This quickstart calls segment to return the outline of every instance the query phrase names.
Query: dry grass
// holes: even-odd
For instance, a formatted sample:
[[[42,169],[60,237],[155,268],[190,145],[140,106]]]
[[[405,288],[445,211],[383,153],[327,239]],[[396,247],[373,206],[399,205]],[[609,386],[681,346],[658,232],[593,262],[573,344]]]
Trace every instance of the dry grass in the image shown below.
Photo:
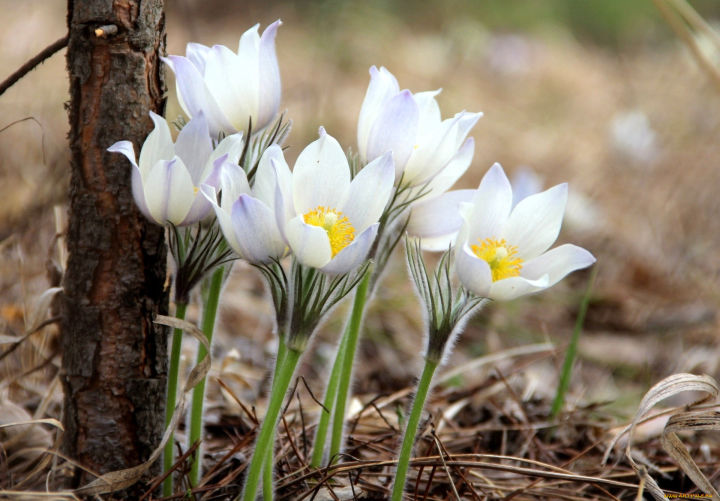
[[[611,467],[600,467],[609,429],[627,422],[645,391],[657,381],[677,371],[720,375],[717,309],[720,253],[720,168],[720,95],[678,43],[637,44],[617,52],[578,43],[560,30],[542,36],[491,33],[470,17],[457,16],[436,29],[420,28],[358,4],[340,13],[341,26],[323,26],[322,21],[278,5],[262,12],[254,4],[222,24],[187,1],[168,6],[168,52],[182,53],[187,40],[235,45],[241,32],[259,19],[263,26],[281,16],[278,50],[284,82],[284,102],[294,123],[287,151],[290,163],[322,124],[345,145],[354,144],[355,125],[371,64],[387,66],[412,91],[444,87],[439,101],[446,116],[462,109],[486,112],[473,133],[477,145],[473,166],[461,186],[474,187],[491,163],[499,161],[511,172],[530,164],[549,185],[568,180],[577,200],[561,239],[581,244],[596,253],[600,269],[569,397],[568,410],[559,423],[548,423],[548,409],[586,275],[580,273],[541,296],[493,306],[469,326],[450,359],[451,368],[484,354],[550,341],[557,349],[501,360],[470,370],[440,386],[432,399],[417,455],[430,457],[414,464],[414,499],[452,499],[451,477],[463,499],[501,498],[524,499],[632,499],[637,477],[620,456]],[[56,245],[56,203],[63,209],[69,167],[65,142],[67,85],[62,57],[58,54],[0,98],[0,128],[26,116],[35,117],[0,132],[0,315],[4,335],[19,338],[33,328],[33,306],[45,289],[58,284],[63,258]],[[368,315],[356,370],[359,412],[351,425],[348,462],[327,471],[311,472],[304,466],[317,408],[302,385],[281,427],[278,467],[282,498],[343,499],[361,493],[369,499],[382,499],[398,437],[398,423],[417,369],[422,326],[401,259],[394,261]],[[256,419],[240,407],[262,409],[266,373],[273,350],[271,314],[260,279],[239,263],[224,294],[209,385],[207,471],[202,490],[207,499],[217,499],[239,482],[256,426]],[[55,378],[59,365],[55,327],[51,324],[34,333],[0,361],[0,416],[21,420],[60,416],[62,394]],[[0,1],[5,26],[0,36],[2,77],[64,33],[64,1],[32,0],[25,2]],[[29,448],[53,446],[56,430],[36,424],[19,440],[0,430],[0,488],[43,488],[51,464],[39,463],[48,455],[19,453]],[[652,155],[624,150],[612,138],[612,122],[630,111],[642,111],[656,136]],[[326,324],[303,368],[311,392],[321,394],[343,310]],[[663,487],[685,494],[693,488],[659,446],[660,429],[651,423],[638,442],[645,458],[665,474]],[[720,448],[716,437],[698,433],[689,438],[691,453],[717,485]],[[168,117],[180,114],[172,89],[169,94]],[[512,460],[483,454],[513,455]]]

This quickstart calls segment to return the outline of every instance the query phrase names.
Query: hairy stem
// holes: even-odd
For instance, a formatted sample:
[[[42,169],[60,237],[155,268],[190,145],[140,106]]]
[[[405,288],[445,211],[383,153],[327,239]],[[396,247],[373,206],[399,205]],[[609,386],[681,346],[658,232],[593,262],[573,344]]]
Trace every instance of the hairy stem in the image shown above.
[[[263,473],[263,499],[268,501],[272,500],[274,496],[273,479],[274,455],[274,440],[269,442],[268,451],[265,452],[266,456],[266,461]],[[278,374],[278,370],[282,365],[287,352],[287,347],[283,335],[279,334],[278,348],[276,362],[271,385],[271,395],[274,390]]]

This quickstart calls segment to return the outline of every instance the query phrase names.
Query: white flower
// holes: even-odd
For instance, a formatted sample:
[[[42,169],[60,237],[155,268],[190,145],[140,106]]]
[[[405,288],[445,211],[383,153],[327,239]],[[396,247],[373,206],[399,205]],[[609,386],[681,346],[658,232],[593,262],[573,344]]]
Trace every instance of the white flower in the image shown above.
[[[280,229],[298,261],[307,266],[318,268],[329,274],[346,273],[359,265],[365,260],[377,233],[380,218],[393,189],[394,170],[390,153],[383,155],[366,166],[351,180],[350,169],[346,157],[337,141],[320,128],[320,137],[301,151],[292,173],[289,191],[282,189],[283,182],[281,169],[276,170],[277,175],[275,212]]]
[[[495,163],[482,180],[472,204],[466,204],[461,212],[464,223],[460,231],[456,246],[456,271],[464,286],[479,296],[500,300],[508,300],[527,294],[537,292],[552,286],[571,272],[589,266],[595,262],[593,255],[586,250],[570,243],[548,250],[555,241],[559,233],[567,199],[567,184],[560,184],[540,193],[528,196],[512,207],[513,199],[511,186],[501,166]]]
[[[442,120],[439,107],[435,99],[440,90],[412,94],[409,90],[400,91],[397,80],[387,69],[373,66],[370,70],[371,79],[358,119],[358,149],[363,162],[371,161],[392,150],[397,180],[402,176],[404,185],[417,186],[442,174],[442,178],[434,189],[437,194],[444,192],[463,174],[470,164],[474,146],[472,139],[465,138],[482,114],[462,111],[450,119]]]
[[[225,164],[237,164],[244,145],[241,133],[228,136],[213,150],[213,145],[204,115],[200,113],[183,127],[174,144],[166,119],[150,111],[155,128],[146,138],[137,162],[132,142],[120,140],[107,150],[124,154],[133,166],[131,181],[133,194],[136,203],[145,216],[159,224],[171,223],[177,226],[192,224],[204,218],[212,207],[207,200],[198,193],[200,184],[217,185],[221,167]]]
[[[282,21],[278,20],[267,27],[260,37],[257,24],[244,33],[240,40],[237,54],[223,45],[216,45],[211,48],[197,43],[188,43],[185,56],[169,56],[163,59],[175,73],[178,97],[181,106],[187,115],[192,117],[202,111],[206,115],[213,138],[221,132],[228,134],[247,130],[249,119],[252,119],[252,127],[254,131],[260,130],[269,124],[278,112],[281,98],[281,86],[279,70],[275,49],[275,35]]]
[[[251,190],[244,170],[236,165],[226,165],[221,171],[219,189],[221,193],[221,203],[217,203],[218,194],[214,186],[206,185],[201,187],[203,193],[213,206],[220,226],[227,241],[240,257],[254,264],[268,263],[283,256],[286,251],[286,245],[276,224],[275,211],[275,194],[278,189],[289,196],[291,173],[284,159],[281,148],[277,145],[272,145],[264,153],[260,160],[254,181],[253,189]]]

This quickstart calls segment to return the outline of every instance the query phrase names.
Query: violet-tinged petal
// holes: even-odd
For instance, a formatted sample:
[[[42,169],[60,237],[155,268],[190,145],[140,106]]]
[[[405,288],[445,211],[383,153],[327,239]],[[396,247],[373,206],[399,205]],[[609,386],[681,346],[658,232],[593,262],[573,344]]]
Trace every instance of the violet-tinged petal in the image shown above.
[[[448,243],[452,243],[453,237],[459,230],[463,223],[460,211],[460,204],[470,202],[475,194],[475,190],[455,190],[443,194],[438,197],[417,203],[413,205],[407,230],[408,234],[414,237],[421,237],[424,249],[429,250],[426,246],[426,239],[445,236]],[[447,244],[444,249],[432,249],[435,250],[447,250]]]
[[[292,251],[299,262],[307,266],[315,268],[321,268],[330,262],[332,253],[328,236],[326,231],[320,227],[306,224],[302,215],[299,215],[287,222],[285,229],[285,235]]]
[[[204,45],[199,43],[191,43],[193,42],[187,44],[186,49],[186,56],[198,70],[200,74],[204,74],[205,68],[205,61],[208,55],[211,50],[210,47]]]
[[[388,70],[383,67],[379,70],[373,65],[369,71],[371,78],[365,97],[363,101],[358,121],[358,150],[361,156],[364,161],[372,160],[372,158],[368,158],[367,153],[368,139],[370,135],[370,131],[377,117],[390,99],[399,93],[399,87],[396,79]]]
[[[150,171],[144,181],[144,192],[148,210],[155,220],[161,222],[170,222],[176,225],[180,225],[188,212],[194,196],[194,187],[188,171],[179,157],[174,157],[171,161],[163,160],[158,162]]]
[[[250,117],[257,117],[257,94],[258,90],[257,75],[257,69],[252,63],[248,64],[241,60],[239,56],[223,45],[215,45],[206,60],[206,68],[204,76],[205,84],[233,128],[233,131],[247,129]]]
[[[366,160],[370,161],[392,150],[396,173],[396,178],[400,177],[410,156],[414,149],[419,117],[418,107],[410,91],[404,90],[388,101],[375,120],[369,134],[366,153]]]
[[[466,139],[462,146],[455,155],[441,171],[431,179],[424,191],[428,191],[424,198],[429,198],[438,196],[450,189],[467,170],[471,164],[474,153],[474,140],[472,137]],[[417,188],[423,189],[422,185]]]
[[[368,227],[361,233],[348,245],[341,250],[329,263],[322,267],[322,271],[330,275],[346,273],[354,269],[363,263],[366,259],[369,251],[377,235],[379,223],[375,223]]]
[[[112,152],[119,153],[123,154],[130,162],[133,166],[138,167],[136,162],[136,158],[133,144],[129,141],[123,140],[115,143],[107,149],[108,152]]]
[[[196,115],[182,128],[177,137],[175,144],[175,154],[182,159],[190,174],[194,185],[199,185],[202,180],[202,176],[205,170],[206,164],[213,150],[207,121],[203,113],[201,112]]]
[[[264,203],[246,194],[242,194],[232,207],[232,221],[239,247],[240,254],[248,261],[254,263],[266,263],[283,255],[285,247],[285,243],[280,236],[275,223],[274,214]]]
[[[234,251],[239,253],[240,246],[233,226],[230,211],[231,207],[227,210],[220,207],[217,203],[217,192],[214,187],[203,183],[200,188],[201,193],[211,205],[215,212],[217,219],[219,225],[227,242]]]
[[[278,112],[281,99],[281,80],[275,47],[275,40],[278,27],[282,25],[281,21],[277,20],[265,29],[260,39],[259,56],[259,86],[258,109],[257,123],[253,124],[257,131],[267,126],[272,120]]]

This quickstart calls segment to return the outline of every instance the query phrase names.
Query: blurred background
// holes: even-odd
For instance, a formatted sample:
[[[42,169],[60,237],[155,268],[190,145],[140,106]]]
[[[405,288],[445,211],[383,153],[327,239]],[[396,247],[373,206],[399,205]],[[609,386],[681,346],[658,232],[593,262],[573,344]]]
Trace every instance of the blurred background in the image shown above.
[[[234,1],[176,0],[167,2],[167,51],[183,55],[188,41],[237,47],[239,36],[257,21],[263,27],[281,17],[277,48],[283,82],[283,104],[294,124],[286,152],[290,165],[322,125],[346,147],[355,149],[357,116],[368,84],[370,65],[385,66],[412,92],[443,88],[438,100],[445,118],[463,109],[486,113],[471,134],[476,139],[475,161],[457,187],[475,187],[493,162],[500,162],[511,176],[530,175],[538,189],[567,181],[572,195],[560,243],[573,242],[589,249],[598,257],[598,273],[572,386],[570,403],[607,400],[620,417],[633,413],[642,394],[660,378],[678,371],[719,375],[720,347],[717,316],[720,270],[720,87],[698,65],[649,0],[549,0],[545,2],[369,0]],[[27,329],[42,293],[57,281],[62,268],[62,233],[69,173],[66,139],[68,86],[63,50],[0,96],[0,322],[17,335]],[[530,397],[550,398],[589,274],[581,271],[542,295],[504,304],[492,304],[472,322],[454,349],[452,365],[507,348],[551,341],[558,348],[519,368],[507,368],[521,379]],[[358,366],[358,393],[390,392],[411,384],[421,353],[423,326],[401,254],[388,271],[368,315]],[[260,389],[273,348],[271,312],[261,281],[252,270],[238,262],[224,295],[215,348],[214,374],[252,401]],[[65,33],[65,0],[0,0],[0,80]],[[0,361],[1,397],[31,406],[45,394],[47,385],[57,371],[56,332],[52,326],[40,332],[13,357]],[[310,375],[325,374],[344,315],[342,307],[325,326],[305,369]],[[696,0],[692,4],[709,21],[720,19],[720,2]],[[172,72],[167,72],[169,120],[180,115]],[[219,408],[232,402],[216,388],[209,389]],[[720,61],[707,40],[697,40],[709,60]],[[308,378],[313,389],[322,394],[321,378]],[[464,374],[465,384],[477,375]]]

